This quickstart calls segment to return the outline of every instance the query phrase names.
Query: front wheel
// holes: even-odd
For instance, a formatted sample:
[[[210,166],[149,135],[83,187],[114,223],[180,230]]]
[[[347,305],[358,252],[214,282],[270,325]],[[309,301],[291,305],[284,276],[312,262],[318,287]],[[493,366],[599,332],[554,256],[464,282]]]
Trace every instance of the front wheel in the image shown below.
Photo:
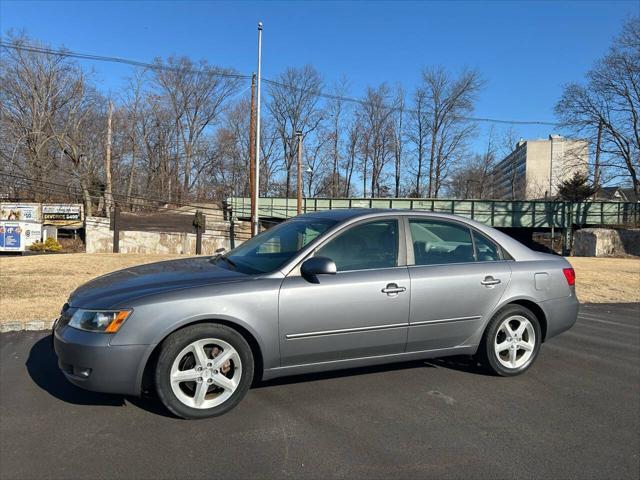
[[[514,376],[522,373],[528,369],[536,359],[539,352],[542,337],[539,322],[536,316],[528,309],[519,305],[509,305],[498,312],[487,326],[479,351],[480,360],[489,371],[500,376]]]
[[[158,395],[163,404],[173,413],[181,418],[192,419],[222,415],[236,406],[248,391],[253,377],[254,363],[251,350],[247,342],[237,331],[219,324],[199,324],[180,330],[169,337],[162,345],[155,372],[155,382]]]

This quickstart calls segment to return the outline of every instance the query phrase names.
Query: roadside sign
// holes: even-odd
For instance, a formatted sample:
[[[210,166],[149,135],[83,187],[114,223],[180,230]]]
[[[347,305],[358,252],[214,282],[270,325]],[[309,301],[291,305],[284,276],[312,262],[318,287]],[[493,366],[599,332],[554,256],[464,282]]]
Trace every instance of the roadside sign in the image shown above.
[[[3,228],[3,238],[2,245],[5,251],[21,251],[21,234],[22,232],[19,223],[4,223]]]
[[[81,228],[83,221],[83,206],[80,204],[43,204],[42,209],[43,223],[47,225],[53,225],[67,227],[72,227]]]
[[[40,222],[40,204],[36,203],[0,203],[0,220],[19,221],[31,221]]]
[[[28,249],[30,245],[37,241],[40,241],[42,236],[42,224],[34,222],[18,222],[0,221],[0,251],[11,252],[22,252]]]

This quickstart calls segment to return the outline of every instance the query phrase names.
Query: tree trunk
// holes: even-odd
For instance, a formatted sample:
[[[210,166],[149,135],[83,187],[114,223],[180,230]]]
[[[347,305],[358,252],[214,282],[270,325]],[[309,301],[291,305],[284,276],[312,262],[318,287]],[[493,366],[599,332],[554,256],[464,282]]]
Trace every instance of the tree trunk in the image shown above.
[[[136,157],[135,138],[132,144],[132,152],[131,167],[129,175],[127,190],[127,198],[126,196],[127,205],[132,212],[133,210],[133,205],[131,197],[132,195],[133,185],[135,173],[136,163]]]
[[[433,181],[435,156],[436,134],[435,132],[432,132],[431,139],[431,147],[429,163],[429,171],[428,194],[428,198],[432,198],[433,194]]]
[[[105,213],[107,218],[109,218],[111,214],[111,210],[113,202],[112,191],[111,159],[112,129],[112,117],[113,105],[111,101],[109,101],[107,123],[107,136],[106,143],[105,162],[104,166],[105,170]]]

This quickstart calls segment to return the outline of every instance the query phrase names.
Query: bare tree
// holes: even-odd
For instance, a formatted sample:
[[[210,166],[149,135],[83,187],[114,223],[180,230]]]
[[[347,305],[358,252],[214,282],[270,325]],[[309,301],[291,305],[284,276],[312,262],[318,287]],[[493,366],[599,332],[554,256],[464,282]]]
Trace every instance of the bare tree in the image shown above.
[[[413,164],[415,179],[415,186],[409,196],[420,198],[422,195],[422,189],[424,162],[427,150],[428,134],[428,126],[429,122],[427,116],[426,104],[427,98],[426,91],[422,88],[417,88],[414,93],[413,100],[413,109],[410,114],[410,118],[408,132],[408,139],[413,148],[415,156],[415,160]]]
[[[133,210],[132,194],[133,196],[136,176],[137,159],[138,151],[138,140],[139,116],[144,98],[144,88],[146,80],[146,71],[137,69],[129,80],[129,83],[124,95],[122,110],[122,122],[123,126],[122,135],[125,136],[129,145],[128,151],[130,164],[127,178],[126,203],[129,208]]]
[[[45,54],[19,49],[25,45],[34,45],[33,41],[24,35],[14,36],[10,34],[7,41],[18,49],[2,48],[0,59],[0,127],[3,131],[3,143],[0,151],[3,161],[3,170],[15,172],[30,178],[36,187],[34,200],[42,200],[46,198],[46,180],[57,179],[53,174],[61,158],[61,152],[56,141],[57,118],[84,90],[84,75],[80,68],[60,51],[59,54]]]
[[[335,178],[333,172],[333,165],[331,161],[326,161],[333,159],[335,154],[334,150],[334,138],[333,131],[328,129],[321,129],[316,132],[317,134],[305,139],[303,153],[303,183],[306,184],[307,196],[312,197],[320,195],[325,196],[333,196],[334,189],[339,182],[339,178]]]
[[[344,180],[343,195],[348,198],[352,192],[352,180],[357,160],[359,149],[361,130],[361,126],[357,119],[354,117],[347,127],[347,140],[345,150],[345,154],[343,166],[344,170]]]
[[[370,164],[370,193],[371,197],[379,196],[384,189],[381,183],[384,168],[388,162],[392,152],[393,140],[393,133],[392,116],[394,109],[388,105],[390,92],[385,83],[376,88],[369,87],[364,101],[359,107],[357,113],[359,121],[362,127],[361,145],[360,149],[362,153],[363,183],[364,187],[363,195],[366,195],[368,169]]]
[[[323,118],[318,105],[322,86],[322,80],[318,72],[312,66],[308,65],[300,69],[289,68],[276,79],[278,80],[268,84],[269,99],[267,105],[273,122],[280,138],[285,175],[285,189],[284,193],[288,198],[291,193],[291,178],[296,160],[296,132],[300,131],[306,137],[318,127]]]
[[[492,198],[493,192],[492,184],[493,170],[495,163],[497,150],[494,138],[493,128],[488,133],[487,143],[484,151],[479,154],[475,154],[469,162],[460,167],[452,174],[452,178],[448,185],[448,194],[456,198],[488,199]]]
[[[330,140],[332,144],[331,157],[332,171],[331,171],[329,197],[337,197],[341,191],[339,169],[341,161],[341,140],[342,124],[346,111],[344,96],[348,90],[348,81],[344,77],[333,86],[331,93],[332,97],[327,104],[327,113],[330,119],[332,129],[330,133]]]
[[[616,176],[623,172],[630,179],[636,195],[640,194],[640,17],[634,17],[627,21],[620,35],[614,41],[606,55],[586,74],[586,84],[573,83],[565,86],[563,94],[556,106],[556,112],[564,126],[573,133],[591,139],[591,144],[596,146],[599,128],[601,128],[601,153],[607,158],[600,161],[600,166],[604,171],[609,170],[611,175]]]
[[[192,164],[197,145],[200,141],[205,130],[216,122],[222,112],[222,108],[226,100],[237,91],[239,84],[233,70],[210,66],[205,60],[195,64],[187,57],[171,57],[165,62],[157,59],[154,80],[162,93],[167,97],[175,116],[176,130],[183,154],[182,177],[182,194],[187,195],[191,186]]]
[[[394,174],[395,185],[394,194],[397,199],[400,195],[400,188],[402,176],[402,166],[403,152],[405,140],[405,91],[399,84],[396,91],[396,96],[394,100],[394,115],[392,120],[393,124],[393,136]]]
[[[429,168],[428,197],[437,197],[444,180],[449,172],[453,162],[459,157],[467,139],[473,134],[475,125],[466,118],[473,111],[476,98],[484,84],[478,72],[473,70],[465,70],[457,77],[453,77],[442,67],[424,69],[423,74],[423,87],[425,94],[425,110],[428,121],[429,141]]]

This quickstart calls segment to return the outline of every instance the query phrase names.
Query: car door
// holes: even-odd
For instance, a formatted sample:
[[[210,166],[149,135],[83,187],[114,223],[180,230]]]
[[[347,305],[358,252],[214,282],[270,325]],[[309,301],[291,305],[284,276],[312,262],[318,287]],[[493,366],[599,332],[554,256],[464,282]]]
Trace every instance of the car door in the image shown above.
[[[410,285],[406,262],[406,245],[404,228],[397,217],[383,217],[356,223],[338,232],[317,248],[313,255],[331,258],[336,263],[337,271],[336,275],[319,275],[315,284],[301,276],[297,267],[282,283],[279,300],[279,323],[282,366],[295,365],[399,353],[405,349],[409,315]]]
[[[463,223],[423,217],[407,218],[411,249],[408,256],[408,267],[412,289],[407,351],[417,351],[450,348],[463,344],[482,327],[485,318],[498,302],[510,281],[511,271],[508,261],[503,260],[501,250],[495,243]]]

